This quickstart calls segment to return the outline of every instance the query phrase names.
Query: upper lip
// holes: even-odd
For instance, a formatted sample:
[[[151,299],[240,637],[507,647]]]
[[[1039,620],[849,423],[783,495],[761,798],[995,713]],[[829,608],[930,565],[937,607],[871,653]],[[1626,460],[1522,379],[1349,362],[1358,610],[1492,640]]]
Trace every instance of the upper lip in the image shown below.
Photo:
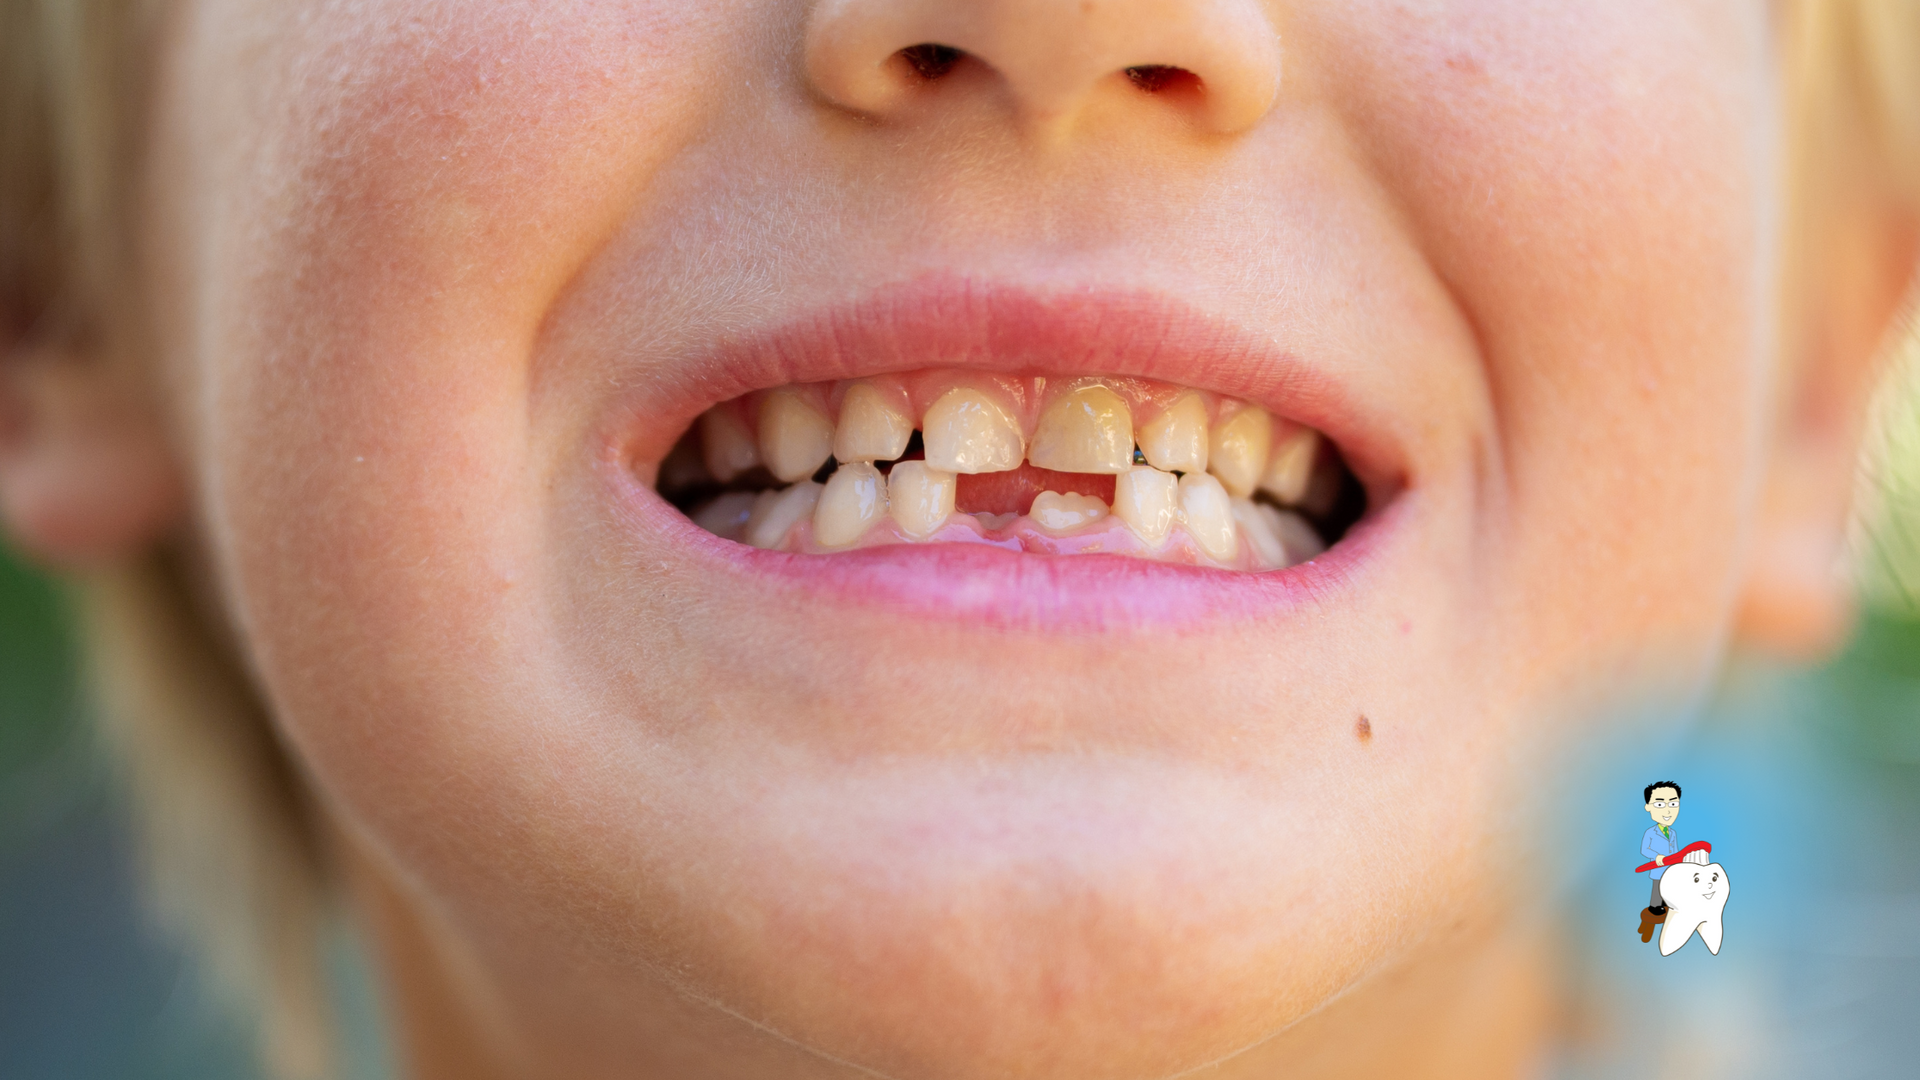
[[[698,414],[713,405],[760,388],[948,366],[1010,374],[1137,376],[1219,392],[1256,403],[1277,415],[1316,428],[1334,443],[1375,502],[1401,483],[1407,472],[1404,449],[1386,422],[1325,366],[1257,331],[1160,293],[1083,287],[1042,287],[935,274],[868,292],[849,302],[810,311],[765,329],[723,339],[676,368],[673,385],[652,387],[651,400],[614,435],[626,462],[657,462]]]

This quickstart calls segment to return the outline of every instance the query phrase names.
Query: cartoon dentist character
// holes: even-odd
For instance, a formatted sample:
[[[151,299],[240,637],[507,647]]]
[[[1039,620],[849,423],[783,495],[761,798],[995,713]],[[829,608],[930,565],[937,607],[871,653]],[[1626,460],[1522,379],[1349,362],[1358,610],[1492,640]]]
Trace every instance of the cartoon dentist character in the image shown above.
[[[1641,914],[1640,933],[1643,943],[1651,940],[1654,926],[1660,926],[1660,953],[1665,956],[1675,953],[1697,933],[1710,952],[1717,955],[1723,938],[1723,915],[1731,885],[1723,865],[1710,861],[1713,845],[1703,840],[1684,845],[1673,825],[1678,817],[1681,788],[1677,782],[1660,781],[1647,785],[1643,792],[1646,808],[1654,823],[1643,835],[1642,854],[1652,859],[1635,870],[1652,874],[1651,904]]]
[[[1679,812],[1681,788],[1676,781],[1658,781],[1646,786],[1643,792],[1646,809],[1654,823],[1643,835],[1642,854],[1653,861],[1650,904],[1641,914],[1640,932],[1643,943],[1651,940],[1653,927],[1664,922],[1669,911],[1661,893],[1661,879],[1683,844],[1674,826]]]

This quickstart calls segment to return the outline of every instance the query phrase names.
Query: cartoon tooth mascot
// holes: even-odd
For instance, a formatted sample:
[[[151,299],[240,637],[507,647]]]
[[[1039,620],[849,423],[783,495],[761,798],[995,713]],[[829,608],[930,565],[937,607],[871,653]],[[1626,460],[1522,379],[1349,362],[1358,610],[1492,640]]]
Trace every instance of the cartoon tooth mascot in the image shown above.
[[[1651,940],[1654,925],[1661,926],[1660,950],[1663,956],[1677,952],[1697,931],[1711,953],[1718,954],[1723,932],[1722,914],[1731,888],[1724,866],[1708,861],[1712,845],[1703,841],[1683,845],[1673,826],[1678,816],[1681,787],[1675,782],[1661,781],[1647,785],[1643,792],[1646,808],[1654,823],[1643,835],[1642,854],[1653,860],[1636,869],[1652,873],[1651,903],[1641,914],[1640,932],[1643,943]]]

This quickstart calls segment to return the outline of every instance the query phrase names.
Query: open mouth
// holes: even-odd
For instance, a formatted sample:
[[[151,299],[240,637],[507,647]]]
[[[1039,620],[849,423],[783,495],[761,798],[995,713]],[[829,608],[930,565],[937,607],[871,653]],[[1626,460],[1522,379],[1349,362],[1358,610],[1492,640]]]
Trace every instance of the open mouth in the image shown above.
[[[971,544],[1057,555],[1098,553],[1239,571],[1277,570],[1312,560],[1341,538],[1367,510],[1367,494],[1331,441],[1314,429],[1218,393],[1137,377],[1004,375],[961,369],[931,370],[781,386],[749,393],[708,409],[680,439],[658,469],[657,492],[707,532],[761,549],[814,554],[890,545]]]

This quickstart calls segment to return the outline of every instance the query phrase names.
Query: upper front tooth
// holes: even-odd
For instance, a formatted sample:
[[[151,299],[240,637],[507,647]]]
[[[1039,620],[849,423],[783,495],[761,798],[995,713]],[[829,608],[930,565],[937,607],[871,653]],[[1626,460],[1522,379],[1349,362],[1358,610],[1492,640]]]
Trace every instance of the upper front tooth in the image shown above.
[[[1024,440],[1019,424],[1007,410],[982,391],[958,387],[945,393],[928,409],[922,423],[926,460],[929,466],[948,472],[973,474],[1009,471],[1019,467],[1024,456]]]
[[[761,403],[759,417],[759,444],[762,457],[775,477],[785,483],[810,478],[825,462],[832,452],[833,428],[822,413],[795,391],[783,389],[768,394]]]
[[[710,474],[720,483],[726,483],[738,475],[761,464],[760,454],[748,429],[732,409],[717,405],[703,414],[700,420],[703,460]]]
[[[1070,531],[1105,517],[1109,511],[1107,505],[1098,497],[1084,494],[1043,491],[1033,500],[1028,516],[1046,531],[1059,533]]]
[[[916,539],[925,539],[945,524],[954,511],[956,480],[954,474],[928,466],[925,461],[898,461],[890,470],[888,484],[889,507],[893,518],[905,534]]]
[[[832,454],[841,463],[898,459],[906,449],[913,429],[912,419],[876,387],[869,383],[859,381],[848,388],[842,402],[838,425],[835,429]]]
[[[1189,534],[1205,554],[1218,561],[1227,562],[1238,552],[1238,539],[1232,515],[1230,497],[1220,481],[1208,473],[1187,473],[1178,482],[1182,519]]]
[[[1266,410],[1248,405],[1214,425],[1211,431],[1208,468],[1234,497],[1248,497],[1254,492],[1268,459],[1271,442],[1271,420]]]
[[[1208,464],[1209,430],[1206,405],[1198,394],[1185,393],[1141,429],[1139,438],[1140,450],[1154,468],[1170,472],[1205,472]]]
[[[1081,387],[1053,401],[1041,416],[1027,459],[1037,467],[1064,472],[1115,474],[1125,473],[1132,467],[1133,431],[1130,410],[1125,400],[1103,385]]]
[[[811,514],[820,496],[822,485],[811,481],[803,481],[776,493],[762,493],[771,496],[763,502],[757,501],[745,531],[744,538],[747,543],[758,548],[771,549],[781,546],[794,525]]]
[[[1137,466],[1116,478],[1113,513],[1130,527],[1135,534],[1150,545],[1158,545],[1167,537],[1175,520],[1178,509],[1177,477],[1152,467]]]
[[[843,547],[856,541],[888,511],[887,479],[869,462],[853,462],[840,465],[827,480],[813,513],[814,540],[824,547]]]
[[[1306,495],[1320,440],[1319,434],[1312,428],[1296,427],[1277,442],[1258,486],[1285,505],[1298,505]]]

